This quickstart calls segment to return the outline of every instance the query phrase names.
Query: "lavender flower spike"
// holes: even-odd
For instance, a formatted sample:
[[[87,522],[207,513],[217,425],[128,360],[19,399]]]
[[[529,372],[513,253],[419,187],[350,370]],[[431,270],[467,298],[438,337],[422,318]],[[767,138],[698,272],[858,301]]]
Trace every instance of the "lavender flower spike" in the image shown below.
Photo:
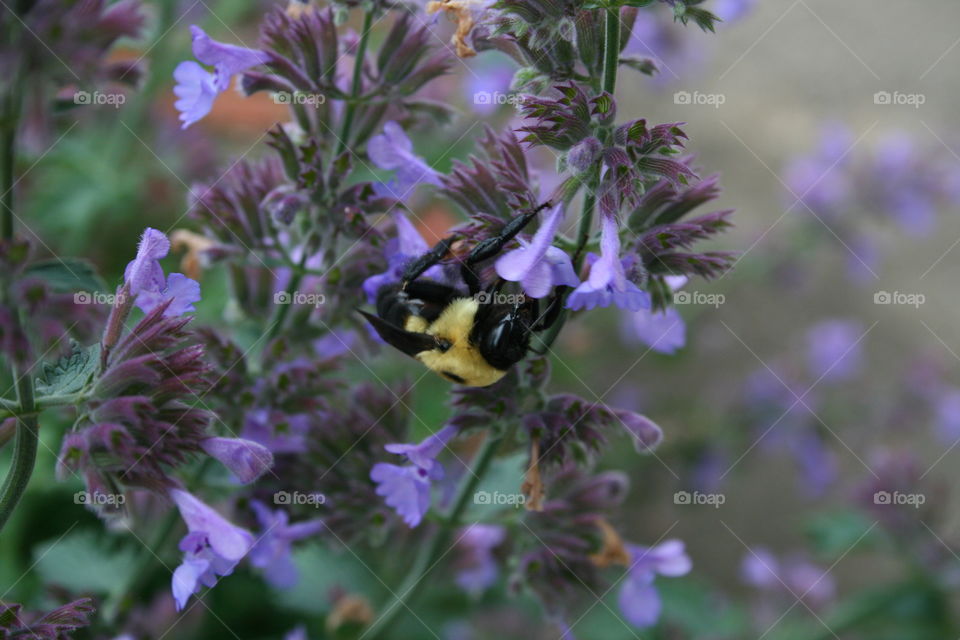
[[[381,169],[396,171],[396,177],[384,185],[377,185],[380,195],[403,201],[419,183],[428,183],[441,187],[439,174],[420,157],[414,154],[412,141],[395,121],[387,121],[384,126],[384,132],[370,139],[367,146],[368,155],[375,166]]]
[[[136,296],[136,305],[147,314],[165,302],[171,301],[164,313],[164,317],[175,317],[194,310],[193,303],[201,299],[199,283],[179,273],[172,273],[165,279],[159,260],[166,256],[170,248],[170,242],[162,232],[152,228],[147,228],[142,235],[136,258],[127,265],[124,277],[132,295]]]
[[[601,256],[595,259],[591,267],[588,279],[579,285],[568,298],[567,307],[574,310],[608,306],[612,303],[622,309],[637,311],[651,308],[649,295],[627,279],[620,257],[620,241],[617,221],[614,216],[603,216],[601,231]]]
[[[268,448],[254,441],[240,438],[233,438],[211,437],[201,442],[200,446],[207,454],[221,462],[227,468],[244,484],[253,482],[271,468],[273,464],[273,455]]]
[[[684,576],[692,567],[692,562],[685,552],[684,542],[677,540],[667,540],[659,545],[649,548],[632,545],[628,545],[631,561],[628,575],[619,594],[619,606],[625,618],[633,625],[642,628],[654,625],[659,617],[662,605],[659,594],[653,583],[657,574],[669,577]]]
[[[526,294],[534,298],[545,298],[554,287],[559,285],[574,286],[580,284],[570,258],[565,252],[551,244],[563,215],[562,202],[554,208],[537,231],[529,244],[518,239],[522,246],[501,256],[496,262],[495,267],[498,275],[507,281],[520,282]]]
[[[254,66],[266,63],[270,56],[266,52],[218,42],[212,39],[198,26],[192,24],[190,28],[193,39],[193,53],[201,63],[215,67],[213,72],[206,71],[200,64],[192,61],[181,62],[174,71],[174,77],[177,83],[173,91],[179,99],[175,103],[184,129],[208,114],[217,95],[227,89],[233,76]]]
[[[188,492],[180,489],[172,489],[169,495],[177,505],[189,531],[181,541],[179,547],[185,553],[183,563],[173,572],[172,591],[178,610],[182,610],[190,596],[202,586],[212,587],[216,584],[218,576],[230,575],[237,563],[249,552],[253,544],[253,536],[247,531],[232,524],[207,505]]]

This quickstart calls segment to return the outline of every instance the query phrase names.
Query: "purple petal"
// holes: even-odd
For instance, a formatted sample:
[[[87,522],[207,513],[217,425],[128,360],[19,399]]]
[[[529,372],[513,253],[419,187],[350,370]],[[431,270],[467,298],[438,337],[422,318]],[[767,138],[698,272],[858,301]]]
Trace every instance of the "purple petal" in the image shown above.
[[[147,314],[155,308],[169,300],[172,301],[164,312],[164,317],[176,317],[195,310],[192,303],[201,300],[199,283],[179,273],[170,273],[164,287],[158,291],[142,291],[137,297],[135,304]]]
[[[430,247],[423,237],[406,215],[398,211],[392,216],[397,230],[397,252],[406,256],[419,256],[428,251]]]
[[[166,235],[155,229],[147,227],[142,235],[139,243],[136,257],[126,267],[124,277],[125,281],[130,285],[131,293],[135,295],[142,291],[158,291],[164,287],[164,278],[162,269],[158,261],[168,255],[170,243]]]
[[[269,55],[262,51],[218,42],[212,39],[199,27],[192,24],[190,28],[193,40],[193,53],[198,60],[207,65],[215,67],[215,85],[221,91],[229,87],[230,78],[236,74],[257,65],[266,63],[269,59]]]
[[[418,525],[430,507],[430,484],[426,477],[420,475],[421,470],[416,467],[401,467],[386,463],[377,463],[371,470],[370,477],[377,484],[376,493],[384,497],[387,505],[392,507],[402,518],[407,525],[412,528]]]
[[[410,462],[422,469],[429,470],[434,466],[436,457],[445,448],[447,444],[457,433],[457,429],[451,425],[446,427],[426,438],[418,444],[386,444],[385,448],[388,452],[406,456]]]
[[[403,166],[414,152],[412,142],[400,126],[395,121],[389,121],[384,124],[384,133],[374,136],[369,140],[367,148],[370,159],[377,168],[388,170],[396,170]]]
[[[180,489],[171,489],[170,496],[179,508],[182,517],[191,532],[198,531],[206,533],[211,547],[215,553],[228,560],[236,562],[240,560],[249,550],[253,542],[253,537],[249,532],[232,524],[210,507],[188,492]]]
[[[201,443],[201,447],[206,453],[219,461],[225,466],[244,484],[251,483],[272,467],[273,463],[273,455],[266,447],[253,441],[239,438],[229,438],[213,437],[205,440]]]
[[[620,591],[618,600],[620,609],[625,619],[636,627],[645,628],[656,624],[661,612],[662,605],[660,597],[653,583],[654,575],[651,571],[640,575],[631,575],[625,579]]]
[[[185,129],[207,115],[211,110],[219,91],[216,85],[215,76],[193,61],[183,61],[174,69],[174,78],[177,83],[174,87],[174,93],[178,98],[173,105],[180,113],[179,118],[183,123],[181,128]]]
[[[754,587],[766,589],[773,588],[780,584],[779,571],[779,563],[776,557],[768,550],[764,548],[757,548],[744,556],[741,566],[741,576],[746,583]]]
[[[172,593],[175,600],[177,611],[181,611],[190,597],[199,589],[201,576],[208,571],[210,565],[209,561],[201,558],[187,558],[174,572],[172,578]]]
[[[666,354],[672,354],[685,345],[686,332],[684,322],[678,311],[671,306],[662,311],[654,312],[647,310],[641,310],[625,316],[628,327],[625,332],[629,338],[637,339],[655,351]]]

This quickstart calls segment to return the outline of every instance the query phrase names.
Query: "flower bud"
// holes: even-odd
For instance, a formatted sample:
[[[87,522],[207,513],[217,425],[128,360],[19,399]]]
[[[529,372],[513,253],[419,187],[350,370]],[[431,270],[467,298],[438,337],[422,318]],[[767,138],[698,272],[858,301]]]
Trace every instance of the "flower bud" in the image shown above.
[[[601,154],[602,150],[602,143],[595,137],[591,136],[581,141],[571,148],[567,156],[567,162],[570,167],[578,173],[584,173],[591,169]]]

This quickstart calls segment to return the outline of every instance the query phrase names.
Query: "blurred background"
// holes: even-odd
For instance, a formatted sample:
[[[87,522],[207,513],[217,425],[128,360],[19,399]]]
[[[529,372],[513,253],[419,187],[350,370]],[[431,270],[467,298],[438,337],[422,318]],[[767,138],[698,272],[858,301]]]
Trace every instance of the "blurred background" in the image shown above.
[[[653,456],[639,457],[628,447],[613,447],[600,466],[628,470],[632,488],[623,528],[635,542],[681,537],[695,563],[691,576],[663,584],[669,630],[657,635],[628,628],[616,616],[616,591],[606,594],[573,629],[582,638],[881,638],[946,640],[943,629],[956,629],[958,565],[957,506],[948,489],[957,482],[960,430],[960,311],[954,289],[960,269],[960,131],[956,122],[960,4],[946,0],[917,3],[811,0],[715,4],[727,18],[714,35],[673,23],[667,9],[643,10],[628,49],[654,59],[662,71],[652,78],[623,69],[618,90],[619,117],[644,117],[651,123],[683,122],[702,175],[722,174],[721,208],[736,208],[735,227],[717,245],[741,254],[733,271],[714,282],[689,282],[677,308],[686,325],[684,346],[651,345],[615,310],[594,312],[569,324],[554,349],[553,386],[611,406],[638,409],[662,426],[666,440]],[[264,132],[287,112],[264,95],[223,94],[209,118],[182,132],[172,106],[172,68],[191,54],[187,24],[201,24],[214,38],[252,45],[266,2],[150,3],[150,35],[116,54],[150,62],[145,84],[121,105],[64,110],[51,130],[40,123],[25,135],[21,214],[51,253],[88,257],[115,283],[143,228],[190,228],[185,215],[190,185],[216,177],[240,156],[264,154]],[[125,551],[108,558],[85,558],[83,538],[101,534],[96,518],[68,500],[76,487],[55,482],[52,470],[60,432],[44,430],[41,462],[23,506],[9,526],[0,553],[0,577],[15,601],[42,598],[41,581],[72,591],[109,590],[96,563],[123,563]],[[450,125],[414,136],[415,147],[438,171],[467,156],[485,121],[499,127],[517,123],[512,105],[483,104],[477,93],[508,95],[513,69],[505,57],[484,53],[432,85],[431,96],[455,102],[462,112]],[[280,617],[269,626],[288,629],[317,606],[317,595],[333,586],[380,589],[351,558],[333,557],[317,545],[298,552],[305,579],[288,594],[269,594]],[[488,593],[486,620],[469,622],[469,601],[451,597],[423,619],[445,621],[455,612],[472,630],[448,627],[449,638],[540,637],[509,617],[518,606],[535,620],[535,603]],[[208,600],[227,625],[238,619],[237,605],[264,595],[244,576],[225,581]],[[414,408],[427,424],[439,424],[445,414],[446,383],[426,377],[417,385]],[[200,322],[217,323],[224,312],[224,273],[204,272]],[[412,206],[437,236],[457,221],[457,210],[422,196]],[[552,185],[555,158],[538,155],[542,184]],[[755,571],[758,558],[780,570],[778,581]],[[232,637],[214,622],[199,637]],[[452,27],[440,18],[436,37],[445,43]],[[396,359],[384,355],[376,365],[398,369]],[[63,535],[73,542],[46,553]],[[76,531],[60,526],[80,518]]]

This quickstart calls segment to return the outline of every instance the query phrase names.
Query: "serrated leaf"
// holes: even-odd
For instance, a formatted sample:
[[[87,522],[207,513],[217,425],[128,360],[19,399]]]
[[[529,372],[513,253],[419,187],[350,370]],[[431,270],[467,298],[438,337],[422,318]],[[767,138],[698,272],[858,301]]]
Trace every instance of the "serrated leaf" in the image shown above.
[[[96,292],[105,290],[105,283],[96,271],[92,263],[82,259],[71,258],[36,261],[24,269],[24,277],[39,277],[57,293],[69,293],[77,291]]]
[[[70,354],[60,359],[55,364],[45,363],[41,375],[37,380],[36,389],[38,396],[46,396],[67,394],[79,392],[85,388],[95,372],[99,362],[100,344],[95,344],[85,348],[74,341]]]
[[[136,554],[131,548],[107,549],[103,543],[104,536],[91,531],[79,531],[68,535],[59,541],[53,541],[39,545],[33,549],[33,554],[36,559],[36,569],[46,584],[56,584],[78,593],[108,593],[119,584],[123,584],[127,576],[135,569]]]

